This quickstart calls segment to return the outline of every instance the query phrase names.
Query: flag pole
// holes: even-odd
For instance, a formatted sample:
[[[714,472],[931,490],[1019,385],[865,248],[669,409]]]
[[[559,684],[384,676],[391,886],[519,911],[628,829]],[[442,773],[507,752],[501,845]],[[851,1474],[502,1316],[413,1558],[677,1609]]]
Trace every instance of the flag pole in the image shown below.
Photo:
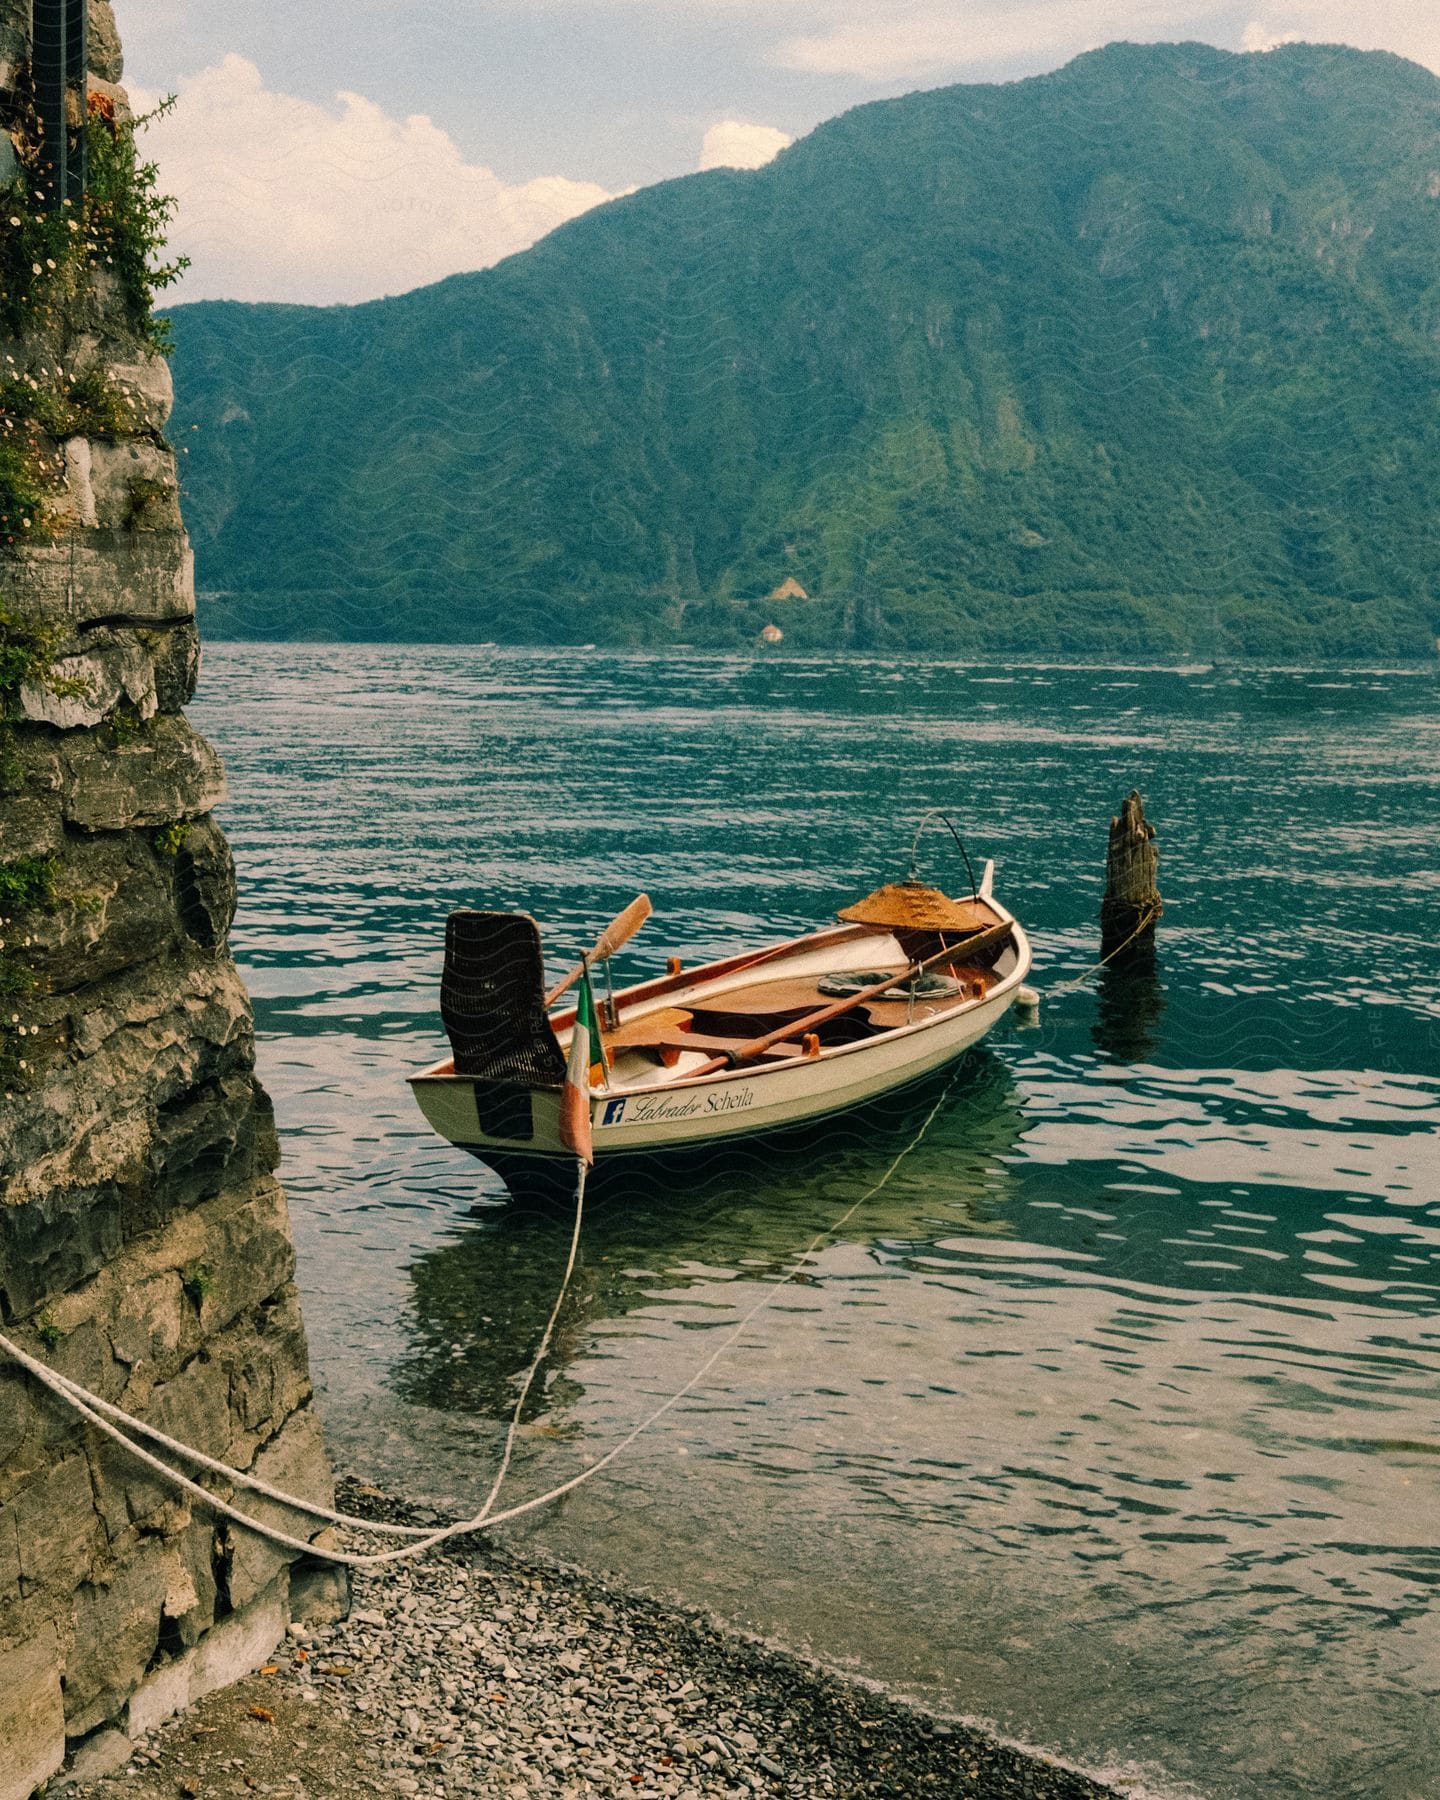
[[[584,1167],[594,1166],[593,1136],[590,1111],[590,1079],[591,1050],[589,1029],[577,1009],[560,1101],[559,1136]]]

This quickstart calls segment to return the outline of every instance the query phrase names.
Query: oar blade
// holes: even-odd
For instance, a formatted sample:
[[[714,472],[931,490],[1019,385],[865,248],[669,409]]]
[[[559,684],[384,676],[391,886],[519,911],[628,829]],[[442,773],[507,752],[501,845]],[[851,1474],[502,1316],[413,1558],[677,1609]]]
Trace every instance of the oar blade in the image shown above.
[[[573,984],[587,967],[610,956],[634,936],[652,914],[653,908],[648,895],[642,893],[611,921],[588,953],[546,997],[546,1007],[552,1006]]]
[[[587,960],[593,963],[608,958],[633,937],[652,914],[653,908],[648,895],[642,893],[623,910],[601,934]]]

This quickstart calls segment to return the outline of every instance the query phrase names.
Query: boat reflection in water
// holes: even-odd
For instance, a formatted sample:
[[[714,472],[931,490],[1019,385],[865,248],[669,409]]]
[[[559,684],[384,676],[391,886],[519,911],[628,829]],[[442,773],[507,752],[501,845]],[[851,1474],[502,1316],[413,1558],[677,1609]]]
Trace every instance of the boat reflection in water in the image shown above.
[[[926,1250],[957,1233],[1001,1234],[1012,1177],[1008,1162],[1024,1130],[1019,1094],[1005,1065],[987,1050],[974,1050],[954,1069],[836,1120],[688,1159],[629,1159],[588,1194],[581,1249],[544,1367],[526,1407],[529,1420],[582,1390],[561,1372],[586,1353],[595,1326],[653,1304],[658,1284],[669,1294],[740,1275],[749,1283],[778,1279],[814,1238],[863,1201],[830,1241],[883,1248],[886,1258]],[[411,1265],[415,1313],[408,1351],[394,1373],[404,1399],[437,1408],[508,1417],[551,1310],[569,1246],[573,1217],[567,1205],[536,1194],[476,1211],[473,1230]],[[878,1193],[865,1197],[904,1156]]]

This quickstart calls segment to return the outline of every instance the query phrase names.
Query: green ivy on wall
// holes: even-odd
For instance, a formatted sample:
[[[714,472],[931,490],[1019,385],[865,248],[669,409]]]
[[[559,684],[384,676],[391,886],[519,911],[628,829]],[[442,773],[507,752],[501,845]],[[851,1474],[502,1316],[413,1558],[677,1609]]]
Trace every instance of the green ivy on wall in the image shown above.
[[[86,129],[89,178],[83,204],[47,207],[41,200],[23,120],[20,129],[22,169],[0,193],[0,217],[6,228],[0,235],[0,327],[18,337],[54,321],[92,272],[107,272],[115,279],[132,327],[156,349],[169,351],[169,322],[154,316],[157,294],[175,282],[189,265],[187,257],[165,258],[166,233],[175,213],[176,200],[159,192],[157,164],[140,158],[136,141],[147,125],[171,111],[174,97],[132,120],[116,120],[108,103],[93,95]]]
[[[87,131],[89,180],[83,204],[43,205],[34,168],[35,149],[21,120],[19,173],[0,191],[0,336],[61,338],[61,325],[72,314],[85,287],[101,275],[113,282],[130,327],[154,350],[170,353],[170,323],[153,312],[157,294],[179,278],[189,259],[164,257],[165,240],[176,202],[159,191],[157,165],[137,154],[137,136],[149,122],[170,110],[173,100],[134,120],[115,120],[109,101],[93,95]],[[8,355],[0,368],[0,552],[51,535],[58,524],[46,502],[63,478],[64,463],[56,442],[70,436],[113,437],[134,428],[131,403],[98,371],[78,375],[52,363],[41,376],[20,367]]]

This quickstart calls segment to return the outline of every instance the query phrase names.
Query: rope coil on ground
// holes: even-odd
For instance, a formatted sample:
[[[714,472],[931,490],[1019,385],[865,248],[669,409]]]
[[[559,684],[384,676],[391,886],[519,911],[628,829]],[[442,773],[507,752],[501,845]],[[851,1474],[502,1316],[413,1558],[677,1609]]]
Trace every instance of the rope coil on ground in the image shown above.
[[[658,1405],[608,1451],[567,1480],[539,1495],[499,1511],[493,1510],[509,1469],[525,1403],[550,1344],[577,1260],[583,1217],[586,1170],[579,1164],[575,1221],[568,1258],[558,1295],[513,1411],[497,1473],[482,1509],[473,1516],[438,1528],[384,1525],[334,1511],[292,1495],[182,1443],[109,1403],[29,1354],[1,1333],[0,1350],[70,1406],[78,1415],[130,1453],[140,1463],[213,1512],[282,1547],[310,1557],[354,1568],[375,1567],[414,1557],[456,1537],[507,1522],[546,1506],[592,1479],[687,1397],[827,1239],[835,1235],[889,1180],[926,1135],[955,1083],[952,1075],[916,1133],[869,1189],[800,1251],[786,1272],[769,1286],[683,1386]],[[329,1548],[271,1526],[223,1499],[145,1449],[120,1427],[118,1421],[196,1466],[311,1518],[367,1532],[406,1537],[414,1540],[384,1551],[364,1553]]]

